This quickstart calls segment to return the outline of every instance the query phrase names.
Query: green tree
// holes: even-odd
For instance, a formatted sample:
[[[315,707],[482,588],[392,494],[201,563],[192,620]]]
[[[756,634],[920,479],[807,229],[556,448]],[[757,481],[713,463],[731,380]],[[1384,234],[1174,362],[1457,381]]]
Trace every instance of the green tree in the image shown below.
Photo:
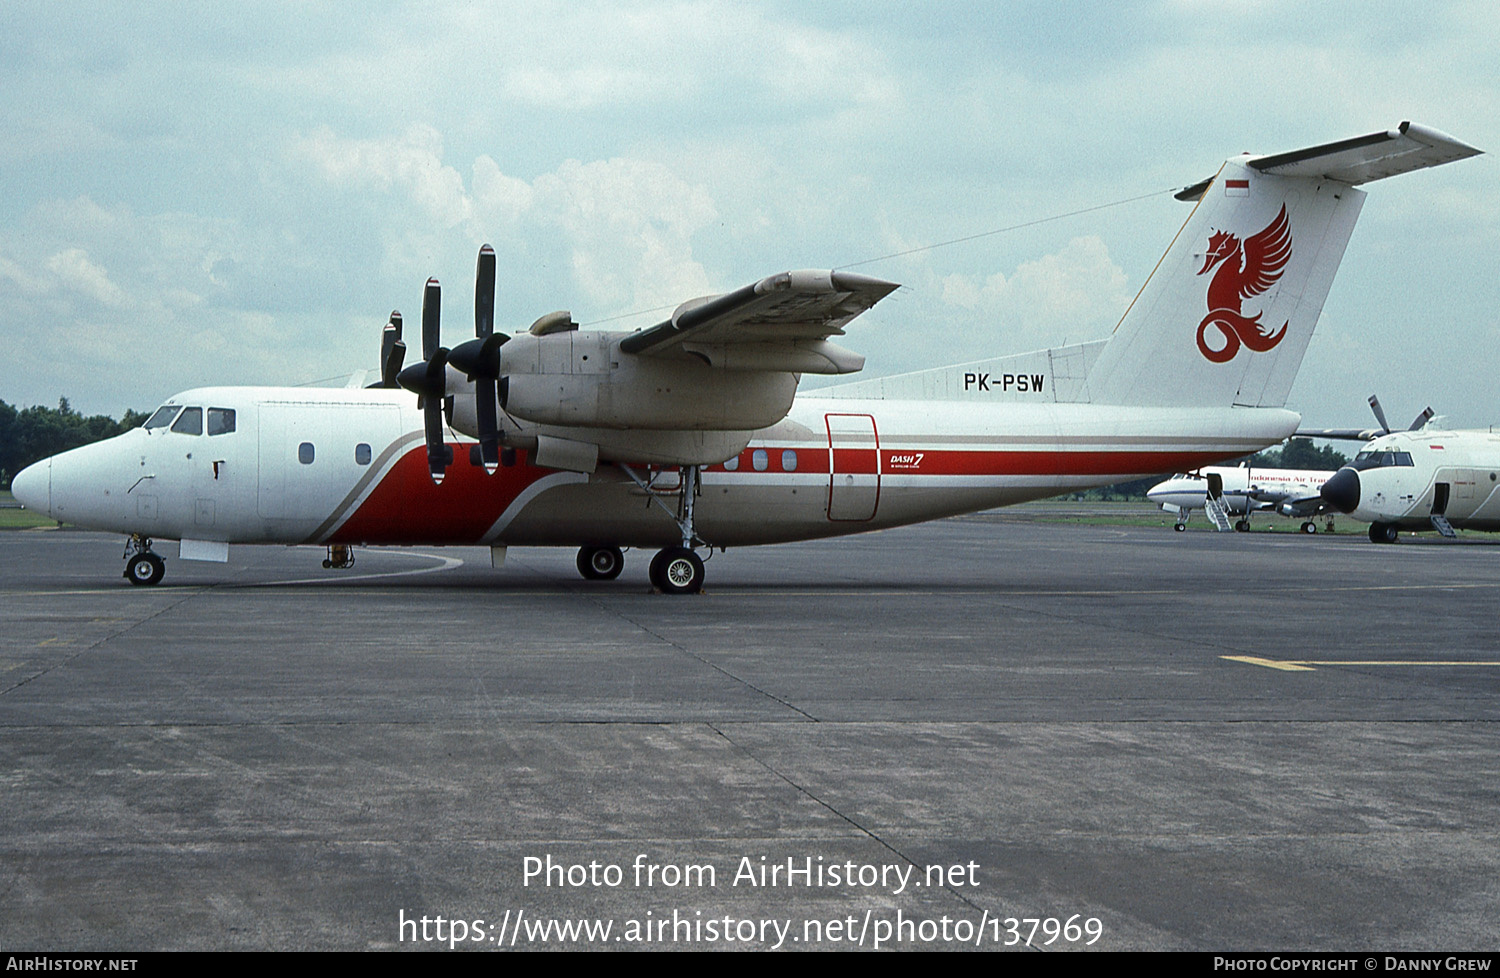
[[[54,454],[111,437],[138,426],[148,417],[146,413],[128,410],[119,422],[103,415],[83,416],[72,408],[68,399],[63,397],[55,409],[38,406],[18,409],[0,400],[0,487],[8,489],[13,475],[31,463]]]

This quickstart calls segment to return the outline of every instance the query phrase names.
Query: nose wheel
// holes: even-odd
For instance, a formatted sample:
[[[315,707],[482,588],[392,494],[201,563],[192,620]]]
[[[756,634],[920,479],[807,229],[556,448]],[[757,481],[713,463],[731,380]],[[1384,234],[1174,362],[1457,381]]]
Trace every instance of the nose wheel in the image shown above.
[[[139,534],[133,534],[127,542],[125,552],[126,566],[123,576],[134,586],[154,586],[163,579],[165,568],[164,561],[150,549],[152,541]]]

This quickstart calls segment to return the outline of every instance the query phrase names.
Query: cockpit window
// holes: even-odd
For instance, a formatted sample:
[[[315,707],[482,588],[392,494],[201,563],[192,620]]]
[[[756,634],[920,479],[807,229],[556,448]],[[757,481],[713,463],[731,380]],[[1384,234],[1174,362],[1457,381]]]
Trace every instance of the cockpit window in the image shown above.
[[[182,413],[172,425],[170,430],[176,433],[192,435],[201,435],[203,430],[203,423],[202,408],[196,407],[184,408]]]
[[[181,409],[178,405],[167,405],[159,408],[144,424],[144,429],[154,429],[168,425]]]
[[[234,432],[236,427],[236,415],[234,409],[215,408],[211,407],[208,409],[207,424],[207,433],[211,436]]]
[[[1410,452],[1386,451],[1361,451],[1348,466],[1358,471],[1376,468],[1402,466],[1409,467],[1414,465]]]

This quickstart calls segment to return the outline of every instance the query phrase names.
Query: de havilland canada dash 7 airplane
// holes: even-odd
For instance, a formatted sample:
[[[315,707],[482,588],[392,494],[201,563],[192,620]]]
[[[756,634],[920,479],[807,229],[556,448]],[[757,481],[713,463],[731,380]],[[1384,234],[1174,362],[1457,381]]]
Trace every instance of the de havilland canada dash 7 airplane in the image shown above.
[[[802,374],[847,374],[861,369],[864,358],[828,340],[898,286],[841,270],[776,274],[727,294],[685,302],[665,322],[637,332],[580,331],[567,313],[552,313],[514,337],[493,330],[495,254],[480,251],[474,338],[450,351],[440,345],[438,283],[429,281],[423,307],[422,361],[403,370],[398,318],[386,328],[381,382],[373,389],[207,387],[176,394],[139,429],[38,462],[14,477],[13,493],[27,506],[67,523],[128,533],[125,576],[134,584],[156,584],[164,572],[150,539],[179,539],[182,558],[226,561],[230,543],[321,544],[330,548],[325,565],[348,566],[354,545],[489,545],[498,563],[510,545],[578,546],[578,569],[586,579],[613,579],[623,568],[623,547],[658,548],[648,576],[663,593],[696,593],[705,580],[700,550],[818,538],[903,525],[1236,458],[1284,440],[1298,428],[1299,416],[1283,407],[1366,195],[1356,185],[1474,155],[1480,151],[1432,129],[1403,122],[1397,129],[1276,155],[1236,157],[1177,195],[1195,208],[1109,339],[795,394]]]

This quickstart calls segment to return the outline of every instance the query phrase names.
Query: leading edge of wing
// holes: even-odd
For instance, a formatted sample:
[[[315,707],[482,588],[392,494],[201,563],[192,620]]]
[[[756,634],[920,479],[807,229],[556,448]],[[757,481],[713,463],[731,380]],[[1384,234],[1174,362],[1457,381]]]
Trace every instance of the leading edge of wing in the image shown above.
[[[669,320],[625,338],[620,347],[625,354],[658,355],[675,352],[686,343],[726,346],[753,344],[781,344],[820,340],[842,332],[843,326],[898,288],[898,284],[851,272],[818,270],[782,272],[726,294],[688,301],[677,307]]]

